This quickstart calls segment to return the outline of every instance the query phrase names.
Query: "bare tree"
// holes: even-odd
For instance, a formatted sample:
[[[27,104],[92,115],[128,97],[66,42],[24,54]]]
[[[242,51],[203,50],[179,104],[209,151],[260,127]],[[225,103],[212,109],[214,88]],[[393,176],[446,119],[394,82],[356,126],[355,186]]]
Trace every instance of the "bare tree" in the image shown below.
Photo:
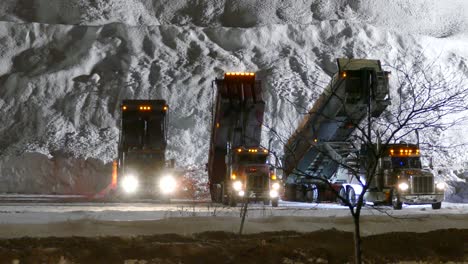
[[[295,169],[296,176],[310,179],[314,182],[320,183],[333,193],[338,202],[349,208],[354,224],[354,263],[362,263],[362,247],[360,225],[360,218],[361,212],[366,203],[365,199],[370,189],[380,185],[380,167],[383,159],[390,151],[386,146],[404,140],[410,140],[421,144],[423,152],[424,150],[425,137],[420,141],[414,137],[427,131],[433,132],[442,131],[464,120],[461,113],[468,109],[468,86],[459,72],[449,72],[439,67],[434,63],[424,63],[422,56],[415,58],[409,64],[407,56],[402,56],[405,60],[401,59],[393,65],[387,66],[392,73],[391,89],[395,91],[391,93],[391,105],[381,114],[372,116],[372,107],[370,101],[366,120],[360,119],[348,125],[355,128],[355,132],[348,139],[349,146],[366,150],[365,158],[361,156],[358,167],[346,161],[351,156],[360,154],[349,149],[342,154],[327,150],[328,142],[321,142],[316,139],[312,142],[308,139],[311,146],[319,152],[331,162],[347,170],[355,183],[362,189],[351,194],[343,188],[337,189],[337,185],[321,175],[313,174],[307,169]],[[390,191],[389,195],[394,207],[401,207],[400,194],[397,188]],[[288,152],[287,138],[268,126],[269,133],[285,145],[284,151]],[[340,122],[314,108],[307,115],[321,115],[322,120]],[[346,106],[347,95],[335,94],[331,95]],[[354,113],[344,107],[343,111],[350,115]],[[368,92],[369,100],[377,95]],[[281,164],[278,168],[285,168]],[[298,159],[302,157],[292,157]],[[365,175],[364,179],[360,175]]]

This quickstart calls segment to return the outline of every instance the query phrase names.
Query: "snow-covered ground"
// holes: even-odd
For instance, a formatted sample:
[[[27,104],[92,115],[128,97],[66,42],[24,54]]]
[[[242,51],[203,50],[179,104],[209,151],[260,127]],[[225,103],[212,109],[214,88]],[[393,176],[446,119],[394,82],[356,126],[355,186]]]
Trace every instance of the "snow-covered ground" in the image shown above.
[[[202,203],[178,202],[171,204],[151,203],[74,203],[70,204],[58,203],[6,203],[0,204],[0,237],[6,238],[30,236],[34,237],[63,236],[128,236],[172,233],[187,235],[209,231],[215,231],[238,232],[240,224],[240,207],[232,208],[209,203]],[[347,208],[332,204],[316,204],[280,202],[280,206],[276,208],[255,204],[250,205],[246,219],[245,232],[252,233],[281,231],[285,230],[303,232],[310,232],[325,229],[334,229],[348,231],[353,231],[353,225],[351,217]],[[389,207],[365,208],[362,213],[362,235],[370,235],[391,232],[427,232],[432,230],[452,228],[468,229],[468,204],[443,203],[442,210],[433,210],[428,206],[406,206],[400,211],[393,211]]]
[[[287,137],[299,120],[300,114],[290,102],[309,108],[336,69],[334,61],[337,57],[358,57],[381,59],[385,67],[393,65],[402,55],[410,62],[416,57],[429,64],[433,63],[444,70],[456,72],[459,76],[468,76],[468,2],[461,0],[440,1],[432,0],[421,2],[407,0],[387,1],[382,0],[340,1],[309,0],[303,1],[221,0],[217,1],[107,0],[86,1],[82,0],[32,0],[28,1],[9,0],[0,2],[0,192],[30,193],[89,194],[102,190],[110,181],[110,161],[116,157],[120,100],[127,98],[164,98],[170,105],[169,155],[180,167],[194,166],[203,167],[207,160],[212,96],[211,81],[226,71],[255,71],[264,84],[267,105],[266,124]],[[448,181],[460,181],[467,167],[468,153],[466,145],[445,153],[427,153],[433,160],[434,166],[442,168]],[[462,126],[447,131],[431,132],[421,137],[458,144],[468,142]],[[449,201],[468,202],[467,188],[456,182],[450,190]],[[279,154],[282,150],[281,140],[273,140],[273,147]],[[206,180],[206,173],[201,169],[197,176]],[[272,136],[265,130],[264,141]]]

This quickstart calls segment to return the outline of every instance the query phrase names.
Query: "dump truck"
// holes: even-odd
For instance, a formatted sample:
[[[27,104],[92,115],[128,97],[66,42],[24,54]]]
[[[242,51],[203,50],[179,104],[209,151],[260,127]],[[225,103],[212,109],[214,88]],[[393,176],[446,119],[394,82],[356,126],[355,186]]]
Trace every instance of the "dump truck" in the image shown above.
[[[177,186],[177,178],[174,174],[174,160],[166,161],[165,153],[167,142],[167,118],[168,106],[165,100],[123,100],[121,106],[121,119],[120,134],[118,146],[118,157],[114,162],[112,181],[114,189],[113,194],[123,198],[138,197],[145,197],[166,200],[170,199],[176,190]]]
[[[360,149],[356,148],[352,136],[358,127],[365,118],[379,117],[390,104],[388,78],[390,72],[383,71],[379,60],[357,59],[337,59],[338,71],[295,131],[284,146],[284,154],[283,159],[285,180],[284,189],[284,200],[317,202],[324,201],[336,201],[338,196],[344,197],[352,203],[356,203],[356,198],[362,191],[362,184],[366,179],[364,164],[368,164],[371,157],[364,144]],[[419,149],[412,145],[405,147],[398,145],[381,146],[394,151],[394,156],[388,156],[382,155],[381,159],[386,167],[377,166],[376,179],[366,195],[366,202],[394,204],[394,209],[401,209],[401,203],[432,203],[434,209],[440,208],[442,183],[436,183],[432,174],[420,168]],[[344,164],[359,171],[359,175],[353,175],[349,173],[337,173],[338,169]],[[391,167],[388,162],[398,160],[404,163],[407,167]],[[404,154],[411,150],[412,156],[398,156],[401,148]],[[426,187],[417,188],[423,181]]]
[[[361,175],[365,176],[366,172],[365,166],[368,161],[373,160],[370,156],[374,156],[373,152],[379,154],[381,149],[382,151],[376,165],[375,180],[371,182],[370,187],[364,195],[364,200],[376,204],[391,204],[395,210],[402,209],[402,204],[431,204],[433,209],[440,209],[444,197],[445,183],[442,181],[437,181],[431,171],[427,169],[423,169],[421,161],[421,153],[418,144],[411,144],[404,142],[382,145],[372,145],[374,150],[369,151],[367,145],[363,145],[360,150]]]
[[[279,192],[280,185],[276,177],[275,171],[269,162],[269,150],[261,145],[261,132],[265,107],[262,95],[261,81],[256,79],[255,73],[249,72],[226,72],[223,79],[216,79],[213,83],[216,93],[212,111],[212,125],[209,155],[207,167],[209,179],[209,187],[212,200],[232,206],[236,206],[238,202],[255,200],[262,201],[266,204],[271,203],[274,207],[278,206]]]

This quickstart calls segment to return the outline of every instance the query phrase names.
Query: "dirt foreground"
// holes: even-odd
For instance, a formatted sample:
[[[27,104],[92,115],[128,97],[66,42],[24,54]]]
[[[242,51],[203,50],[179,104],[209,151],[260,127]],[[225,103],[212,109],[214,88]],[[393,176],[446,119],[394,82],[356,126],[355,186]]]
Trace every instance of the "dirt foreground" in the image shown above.
[[[219,232],[205,232],[189,236],[171,235],[163,235],[128,237],[100,237],[94,238],[80,237],[0,239],[0,263],[102,263],[210,263],[343,263],[352,262],[352,233],[333,230],[326,230],[309,233],[283,232],[259,233],[240,237],[233,233]],[[445,262],[468,263],[468,229],[449,229],[420,233],[390,233],[364,237],[364,258],[366,263],[391,263],[409,261],[416,261],[420,263],[436,263]]]

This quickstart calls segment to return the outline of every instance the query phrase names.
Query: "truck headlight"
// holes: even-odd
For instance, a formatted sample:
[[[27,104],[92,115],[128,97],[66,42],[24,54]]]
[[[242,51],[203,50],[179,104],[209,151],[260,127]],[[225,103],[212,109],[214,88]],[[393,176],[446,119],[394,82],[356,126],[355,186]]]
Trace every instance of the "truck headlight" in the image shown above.
[[[280,188],[280,184],[276,182],[272,184],[272,189],[275,190],[279,190]]]
[[[239,191],[242,190],[242,182],[240,181],[237,181],[233,182],[233,187],[235,191]]]
[[[238,195],[241,197],[243,197],[245,194],[246,193],[242,190],[238,192]]]
[[[400,190],[404,191],[408,190],[409,186],[407,183],[403,182],[404,183],[400,183],[398,186]]]
[[[121,182],[121,186],[126,193],[131,193],[135,192],[138,188],[139,184],[138,180],[135,176],[131,175],[128,175],[124,177]]]
[[[270,190],[270,194],[269,192],[270,196],[270,198],[275,198],[279,196],[279,194],[277,190]]]
[[[161,192],[166,193],[171,193],[175,191],[176,187],[177,184],[175,178],[169,175],[165,175],[167,176],[163,176],[160,180],[160,184],[159,185]]]
[[[445,188],[445,183],[443,182],[439,182],[436,184],[436,188],[439,190],[444,190]]]

